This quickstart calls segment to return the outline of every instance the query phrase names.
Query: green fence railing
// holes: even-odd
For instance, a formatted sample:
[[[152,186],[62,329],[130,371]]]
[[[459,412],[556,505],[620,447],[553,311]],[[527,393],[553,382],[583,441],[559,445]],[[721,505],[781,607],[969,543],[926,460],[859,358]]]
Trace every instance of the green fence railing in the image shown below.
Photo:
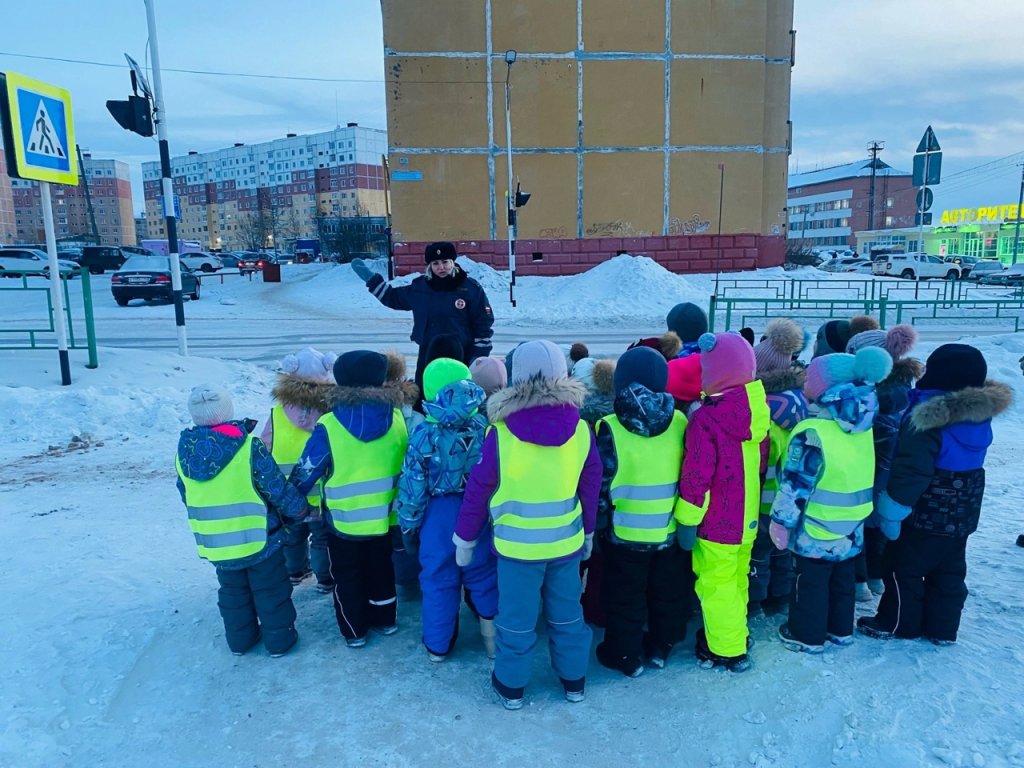
[[[26,272],[13,279],[18,281],[10,286],[10,278],[1,282],[0,292],[13,292],[39,296],[39,306],[45,305],[45,319],[35,325],[30,319],[24,327],[9,327],[0,308],[0,340],[5,342],[13,336],[22,340],[0,344],[0,349],[10,350],[25,349],[57,349],[56,322],[64,322],[67,332],[69,349],[88,349],[88,368],[98,368],[98,361],[90,276],[88,270],[80,270],[60,279],[64,308],[63,317],[57,318],[49,282],[29,281],[30,277],[45,276],[44,272]],[[81,278],[81,316],[77,323],[68,283],[79,274]],[[11,304],[0,299],[0,307]]]
[[[892,298],[893,292],[909,298],[912,293],[913,299],[958,300],[970,297],[991,296],[991,289],[969,281],[936,279],[932,280],[906,280],[894,278],[842,279],[820,280],[798,279],[778,279],[720,278],[716,283],[715,295],[721,298],[736,298],[746,294],[757,297],[796,300],[823,298],[855,298],[865,300],[877,300],[883,297]],[[845,297],[839,294],[853,294]]]

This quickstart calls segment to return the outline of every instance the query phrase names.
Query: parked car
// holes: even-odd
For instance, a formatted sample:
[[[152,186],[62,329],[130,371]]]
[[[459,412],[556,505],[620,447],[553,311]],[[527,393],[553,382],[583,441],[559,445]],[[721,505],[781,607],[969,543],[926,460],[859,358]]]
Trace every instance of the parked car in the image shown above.
[[[123,266],[111,276],[111,289],[114,299],[119,306],[127,306],[130,300],[137,298],[148,300],[161,299],[173,300],[170,258],[162,256],[146,256],[136,255],[127,260]],[[185,265],[180,264],[182,292],[193,300],[200,300],[201,278]]]
[[[85,246],[82,250],[82,255],[79,261],[81,266],[93,274],[102,274],[107,270],[118,270],[132,254],[128,249],[117,246]]]
[[[77,264],[79,263],[82,256],[82,248],[64,248],[58,247],[58,259],[75,262]]]
[[[40,273],[49,278],[49,261],[48,254],[38,249],[9,247],[0,249],[0,276],[20,276],[31,273]],[[58,268],[62,277],[71,279],[77,272],[80,266],[72,261],[64,259],[58,259]]]
[[[964,275],[965,280],[979,281],[983,278],[996,275],[1007,269],[1000,261],[992,260],[979,260],[970,267],[970,272]]]
[[[947,263],[958,264],[961,268],[961,279],[967,279],[971,270],[976,263],[982,260],[981,257],[955,254],[945,256],[943,260]]]
[[[222,263],[223,267],[227,269],[237,269],[239,265],[240,256],[236,255],[233,253],[219,253],[218,257]]]
[[[872,270],[873,274],[908,279],[925,279],[932,278],[959,279],[961,275],[961,269],[959,265],[944,262],[941,258],[918,252],[901,254],[888,254],[874,261]]]
[[[845,272],[854,271],[854,268],[860,264],[865,262],[866,260],[858,256],[836,257],[818,267],[825,272]]]
[[[261,254],[251,252],[247,252],[240,255],[240,259],[238,265],[239,272],[244,275],[254,273],[262,269],[266,262]]]
[[[180,254],[179,259],[181,264],[186,266],[190,269],[210,273],[222,269],[224,265],[220,259],[212,254],[202,252],[194,253]]]
[[[1024,285],[1024,263],[1020,263],[1009,267],[1005,270],[981,277],[979,281],[980,285],[1010,286],[1017,287]]]
[[[865,259],[847,271],[852,273],[869,275],[873,274],[873,266],[871,260]]]

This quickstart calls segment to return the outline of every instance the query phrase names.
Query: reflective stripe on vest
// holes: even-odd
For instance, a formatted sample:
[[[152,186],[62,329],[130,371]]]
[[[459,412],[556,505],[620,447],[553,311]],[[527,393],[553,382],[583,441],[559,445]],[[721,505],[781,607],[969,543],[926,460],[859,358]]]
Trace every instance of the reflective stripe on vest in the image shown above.
[[[777,468],[780,461],[784,461],[784,450],[788,443],[789,433],[773,422],[769,428],[769,453],[764,485],[763,484],[760,500],[760,514],[765,515],[769,514],[779,487],[778,474]]]
[[[403,417],[397,409],[393,409],[391,427],[380,438],[367,442],[357,439],[330,412],[317,421],[326,429],[332,460],[332,471],[324,484],[324,503],[334,532],[350,537],[366,537],[386,534],[391,525],[397,524],[397,519],[392,509],[397,483],[407,444],[407,431]]]
[[[687,421],[681,412],[674,412],[670,427],[657,436],[647,437],[632,433],[622,425],[617,416],[611,415],[601,419],[611,431],[617,462],[617,469],[610,486],[610,496],[613,503],[612,525],[615,537],[623,541],[650,544],[664,544],[677,528],[674,511],[678,495],[678,486],[683,458],[684,437]]]
[[[518,440],[502,421],[493,426],[497,440],[499,479],[497,487],[489,502],[489,509],[493,522],[494,547],[500,556],[523,561],[547,561],[574,554],[583,546],[584,538],[581,506],[575,491],[590,449],[591,437],[589,427],[582,419],[577,425],[575,433],[563,446],[542,446]]]
[[[287,416],[281,404],[275,404],[271,411],[272,432],[273,436],[271,454],[286,478],[290,477],[291,472],[302,453],[311,433],[304,430],[294,424]],[[322,483],[318,483],[307,494],[307,502],[315,508],[319,508],[321,503],[321,489]]]
[[[830,541],[852,535],[872,511],[874,474],[874,445],[873,430],[856,433],[846,433],[834,420],[814,418],[802,422],[792,431],[794,436],[812,428],[819,438],[825,458],[825,471],[808,500],[803,517],[804,528],[809,535],[817,540]]]
[[[186,477],[182,470],[180,459],[176,458],[176,470],[184,487],[190,527],[194,535],[199,556],[215,563],[237,560],[257,554],[265,548],[267,540],[267,507],[253,485],[251,461],[253,435],[248,435],[242,446],[223,469],[211,480],[201,481]]]

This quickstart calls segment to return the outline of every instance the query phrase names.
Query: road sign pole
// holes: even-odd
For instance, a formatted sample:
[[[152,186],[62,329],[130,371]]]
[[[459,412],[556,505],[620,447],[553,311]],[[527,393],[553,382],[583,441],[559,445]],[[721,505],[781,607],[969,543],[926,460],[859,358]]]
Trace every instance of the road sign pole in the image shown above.
[[[930,152],[926,151],[924,155],[924,175],[921,196],[921,202],[919,206],[919,231],[918,250],[922,253],[926,253],[923,241],[923,234],[925,214],[924,204],[927,200],[928,182],[929,160]],[[917,269],[918,279],[920,278],[920,270]]]
[[[154,121],[158,137],[161,168],[163,204],[167,230],[168,246],[172,277],[172,286],[178,342],[179,355],[188,356],[188,349],[182,291],[178,240],[177,235],[172,176],[163,93],[155,13],[155,0],[145,0],[150,48],[153,66]]]
[[[51,300],[53,305],[53,321],[57,337],[62,385],[66,386],[72,384],[68,351],[68,340],[64,314],[64,303],[57,251],[49,182],[41,181],[39,183],[49,267]]]

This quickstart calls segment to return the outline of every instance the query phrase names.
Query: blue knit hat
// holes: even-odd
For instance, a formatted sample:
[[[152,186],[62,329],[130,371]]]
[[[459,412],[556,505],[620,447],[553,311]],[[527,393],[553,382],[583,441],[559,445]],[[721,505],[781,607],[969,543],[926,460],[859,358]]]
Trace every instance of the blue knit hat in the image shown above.
[[[652,392],[659,393],[664,392],[667,384],[668,372],[668,364],[663,356],[649,347],[639,346],[625,352],[618,360],[615,366],[613,382],[616,394],[633,383],[639,383]]]

